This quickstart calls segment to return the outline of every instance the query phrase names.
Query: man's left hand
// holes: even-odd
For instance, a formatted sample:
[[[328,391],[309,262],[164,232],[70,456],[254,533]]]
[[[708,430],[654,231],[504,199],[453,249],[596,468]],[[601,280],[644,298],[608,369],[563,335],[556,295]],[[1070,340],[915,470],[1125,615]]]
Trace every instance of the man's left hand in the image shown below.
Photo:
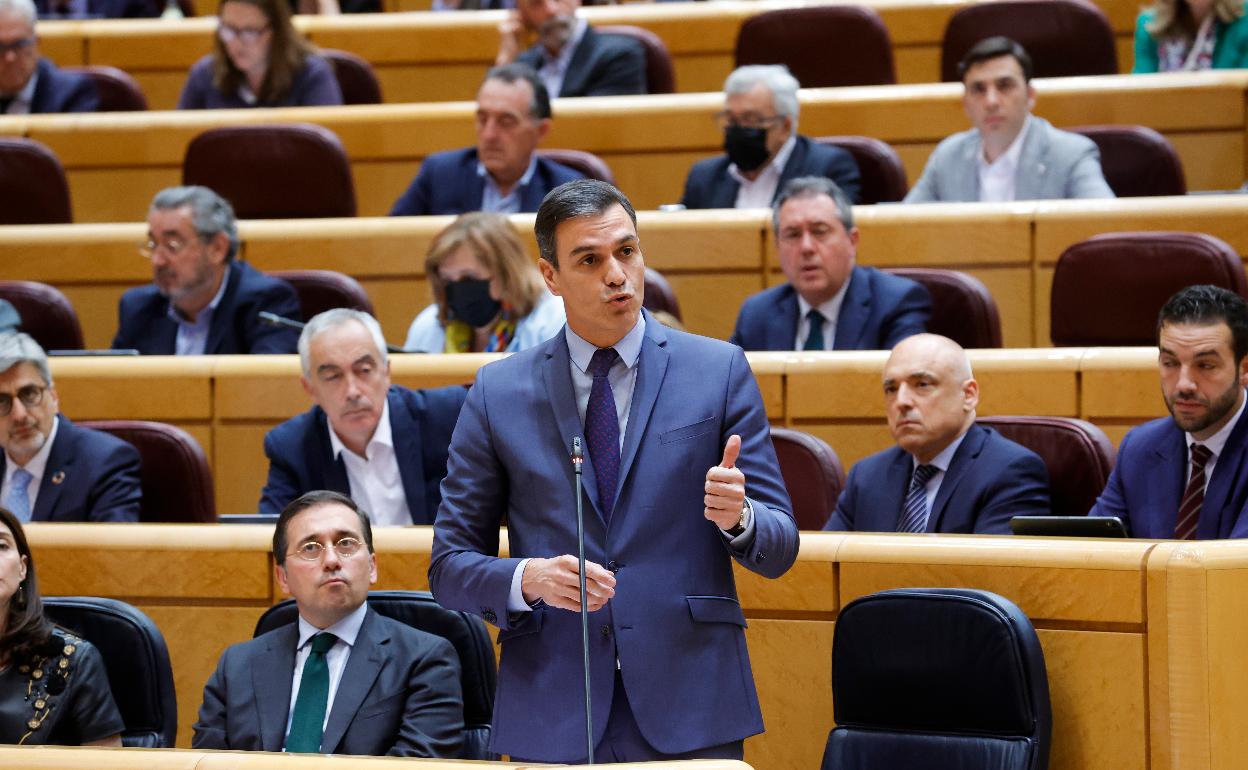
[[[735,467],[741,446],[741,437],[737,434],[732,434],[729,438],[725,446],[722,460],[720,464],[708,470],[706,477],[704,505],[704,516],[722,530],[729,530],[735,527],[741,522],[745,501],[745,477],[742,471]]]

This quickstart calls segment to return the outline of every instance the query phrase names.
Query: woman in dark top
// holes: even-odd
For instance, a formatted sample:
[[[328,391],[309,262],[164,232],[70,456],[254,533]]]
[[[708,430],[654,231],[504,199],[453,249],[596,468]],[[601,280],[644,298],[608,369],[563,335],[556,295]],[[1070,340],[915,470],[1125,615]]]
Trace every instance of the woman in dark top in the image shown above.
[[[32,556],[19,520],[7,510],[0,507],[0,744],[33,744],[121,746],[120,734],[124,726],[113,699],[103,662],[97,650],[85,640],[53,626],[44,618]]]
[[[292,27],[289,0],[223,0],[218,7],[218,24],[213,53],[206,55],[193,65],[179,100],[178,109],[231,108],[324,105],[342,105],[342,95],[331,65]]]

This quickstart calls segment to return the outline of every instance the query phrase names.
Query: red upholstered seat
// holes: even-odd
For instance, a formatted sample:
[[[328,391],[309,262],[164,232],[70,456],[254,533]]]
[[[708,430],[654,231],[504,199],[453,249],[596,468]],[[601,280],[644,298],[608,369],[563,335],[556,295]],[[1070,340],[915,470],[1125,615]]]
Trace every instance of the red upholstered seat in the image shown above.
[[[891,268],[884,271],[922,283],[928,290],[933,302],[933,314],[928,324],[928,331],[948,337],[966,348],[1000,348],[1002,343],[999,315],[994,298],[983,283],[973,276],[959,271],[929,268]]]
[[[614,178],[611,170],[605,161],[590,152],[570,149],[541,149],[536,152],[540,156],[578,171],[588,178],[614,184]]]
[[[74,308],[68,299],[59,289],[46,284],[29,281],[0,281],[0,298],[10,302],[22,318],[21,330],[28,334],[45,350],[71,350],[84,348],[81,324]]]
[[[971,48],[985,38],[1001,35],[1009,37],[1023,46],[1033,61],[1033,77],[1043,78],[1068,76],[1117,74],[1118,68],[1114,35],[1108,19],[1098,6],[1088,0],[996,0],[992,2],[966,5],[954,13],[948,22],[942,42],[941,63],[941,80],[947,82],[961,81],[957,69],[959,62]]]
[[[72,210],[69,190],[64,170],[57,156],[43,144],[32,139],[0,137],[0,225],[25,224],[59,224],[72,222]]]
[[[628,25],[604,25],[594,27],[598,33],[626,36],[637,40],[643,47],[645,55],[647,94],[667,94],[676,92],[674,67],[668,48],[658,35],[645,28]]]
[[[1052,510],[1053,515],[1086,515],[1105,486],[1114,463],[1116,453],[1107,436],[1093,424],[1075,418],[1024,416],[992,416],[979,418],[978,422],[993,428],[1007,438],[1030,449],[1042,458],[1049,472]]]
[[[1187,191],[1182,163],[1174,147],[1163,135],[1148,127],[1133,125],[1103,125],[1078,127],[1067,129],[1092,139],[1097,145],[1100,152],[1102,169],[1106,180],[1117,197],[1142,197],[1184,195]]]
[[[351,52],[333,49],[320,49],[320,53],[332,66],[343,97],[343,103],[348,105],[367,104],[379,104],[383,102],[380,84],[372,67],[365,59]]]
[[[816,436],[794,429],[772,427],[771,435],[784,481],[793,505],[793,512],[800,530],[821,530],[833,511],[845,482],[845,475],[841,462],[832,447]]]
[[[854,159],[860,172],[861,184],[860,203],[866,205],[884,202],[900,202],[909,189],[904,168],[896,151],[888,144],[875,138],[862,136],[828,136],[814,138],[817,143],[841,148],[849,152]]]
[[[654,311],[663,311],[669,313],[678,321],[683,323],[683,319],[678,301],[674,291],[664,276],[656,270],[646,267],[644,275],[644,295],[643,304],[646,309]]]
[[[742,24],[736,41],[734,66],[753,64],[784,64],[804,88],[894,84],[896,80],[891,37],[878,13],[869,7],[850,5],[813,5],[805,7],[770,10],[750,17]]]
[[[140,522],[216,522],[216,516],[213,480],[206,456],[198,443],[190,434],[178,427],[164,423],[139,420],[100,420],[96,421],[80,421],[80,425],[109,433],[134,445],[140,454],[142,495]]]
[[[147,101],[141,87],[136,80],[124,71],[115,67],[102,65],[83,65],[83,66],[62,67],[63,71],[76,72],[87,75],[95,84],[99,97],[99,112],[118,111],[144,111],[148,109]]]
[[[306,322],[320,313],[333,308],[348,308],[375,315],[372,302],[364,288],[352,277],[336,271],[308,269],[302,270],[268,271],[270,276],[284,280],[293,286],[299,298],[302,317]]]

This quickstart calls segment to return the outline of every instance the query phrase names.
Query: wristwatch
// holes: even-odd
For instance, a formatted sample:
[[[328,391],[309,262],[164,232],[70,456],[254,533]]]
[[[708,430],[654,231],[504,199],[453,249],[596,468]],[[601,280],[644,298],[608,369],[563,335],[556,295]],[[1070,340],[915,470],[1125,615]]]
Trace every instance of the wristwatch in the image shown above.
[[[725,534],[731,538],[736,538],[743,534],[745,530],[747,503],[743,503],[742,510],[738,521],[736,525],[729,529],[724,530]]]

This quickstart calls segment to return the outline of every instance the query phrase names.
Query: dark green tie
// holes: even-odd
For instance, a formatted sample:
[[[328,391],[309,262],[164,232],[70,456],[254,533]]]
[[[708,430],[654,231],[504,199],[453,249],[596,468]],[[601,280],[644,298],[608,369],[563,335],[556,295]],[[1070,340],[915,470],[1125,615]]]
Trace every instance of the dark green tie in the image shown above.
[[[287,752],[308,753],[319,753],[329,693],[329,677],[326,654],[338,639],[333,634],[319,633],[311,639],[311,651],[304,665],[285,749]]]
[[[809,351],[824,351],[823,326],[825,318],[818,310],[812,309],[807,314],[809,329],[808,334],[803,349]]]

